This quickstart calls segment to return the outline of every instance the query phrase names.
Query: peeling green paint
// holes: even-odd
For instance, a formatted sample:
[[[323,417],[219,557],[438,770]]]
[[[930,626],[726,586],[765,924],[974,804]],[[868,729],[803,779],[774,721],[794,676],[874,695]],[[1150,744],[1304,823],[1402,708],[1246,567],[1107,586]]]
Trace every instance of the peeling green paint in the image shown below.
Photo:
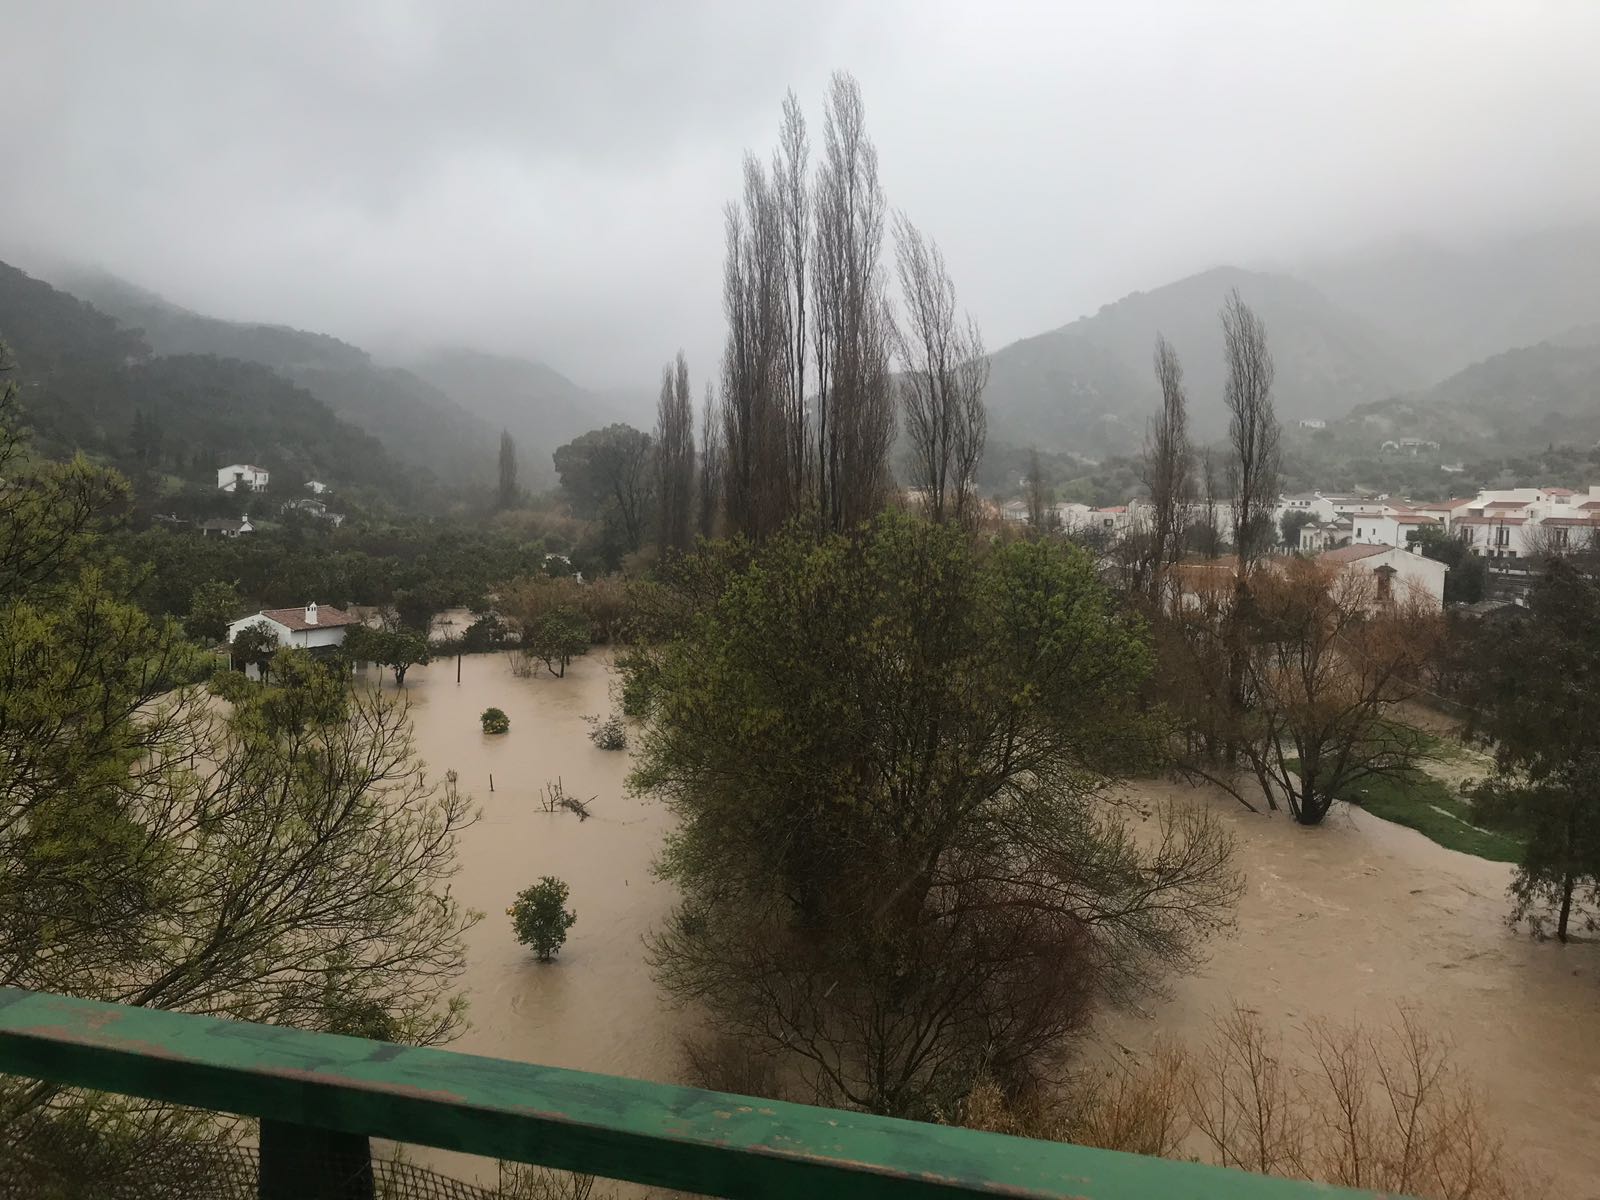
[[[515,1160],[720,1197],[856,1198],[994,1196],[1089,1200],[1330,1200],[1372,1195],[1205,1166],[481,1057],[215,1018],[117,1006],[13,989],[0,989],[0,1071],[224,1112]]]

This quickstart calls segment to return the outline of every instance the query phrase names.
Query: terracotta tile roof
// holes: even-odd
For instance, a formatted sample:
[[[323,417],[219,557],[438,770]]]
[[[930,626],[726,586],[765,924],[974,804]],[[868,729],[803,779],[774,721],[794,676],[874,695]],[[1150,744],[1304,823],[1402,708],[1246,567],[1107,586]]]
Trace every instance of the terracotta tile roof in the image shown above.
[[[1337,548],[1325,551],[1317,556],[1318,561],[1326,561],[1336,563],[1346,563],[1353,562],[1392,551],[1395,548],[1384,544],[1356,544]]]
[[[1489,502],[1484,505],[1485,509],[1498,508],[1512,508],[1514,509],[1527,507],[1528,502],[1511,500],[1499,500]]]
[[[1439,504],[1427,506],[1431,508],[1436,508],[1453,509],[1461,506],[1473,504],[1476,500],[1476,497],[1464,497],[1462,498],[1451,498]]]
[[[1436,525],[1441,523],[1439,518],[1423,513],[1414,512],[1398,516],[1394,517],[1398,524]]]
[[[1600,526],[1600,513],[1591,516],[1579,517],[1553,517],[1545,518],[1540,524],[1545,525],[1573,527],[1571,526]]]
[[[354,625],[362,623],[359,618],[331,606],[318,606],[318,621],[313,624],[305,621],[305,607],[296,607],[261,611],[258,616],[266,618],[294,631]]]
[[[1600,500],[1591,500],[1577,506],[1580,509],[1600,509]]]
[[[1506,516],[1490,516],[1472,517],[1456,518],[1455,524],[1462,525],[1521,525],[1526,523],[1527,518]]]
[[[1578,494],[1572,490],[1561,487],[1549,487],[1540,489],[1543,494],[1550,496],[1570,496]]]

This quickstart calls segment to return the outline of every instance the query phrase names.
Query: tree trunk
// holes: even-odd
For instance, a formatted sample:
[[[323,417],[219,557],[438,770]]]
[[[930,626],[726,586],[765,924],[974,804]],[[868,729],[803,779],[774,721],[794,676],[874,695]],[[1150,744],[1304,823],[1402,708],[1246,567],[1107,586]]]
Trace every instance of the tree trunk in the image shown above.
[[[1558,920],[1557,936],[1558,940],[1564,943],[1568,941],[1568,927],[1573,895],[1575,887],[1575,876],[1569,869],[1563,876],[1562,902]]]

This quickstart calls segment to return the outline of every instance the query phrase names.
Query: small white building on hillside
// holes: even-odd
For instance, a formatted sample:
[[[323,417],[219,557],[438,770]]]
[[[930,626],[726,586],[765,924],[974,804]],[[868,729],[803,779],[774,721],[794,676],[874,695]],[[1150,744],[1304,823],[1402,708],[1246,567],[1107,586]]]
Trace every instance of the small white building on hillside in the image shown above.
[[[218,536],[225,538],[233,538],[254,533],[254,528],[247,514],[239,520],[216,518],[201,522],[198,527],[203,537]]]
[[[309,480],[304,485],[306,489],[316,496],[320,496],[331,491],[331,487],[327,484],[321,481],[315,480]]]
[[[1352,544],[1318,554],[1316,561],[1336,565],[1346,572],[1369,572],[1376,576],[1378,601],[1416,596],[1442,612],[1446,565],[1417,553],[1387,545]]]
[[[274,633],[280,646],[308,650],[327,650],[342,645],[349,628],[362,623],[358,617],[329,606],[320,606],[313,601],[302,608],[264,610],[231,623],[226,634],[230,645],[241,630],[261,624]]]
[[[269,472],[257,466],[246,464],[235,464],[219,468],[217,474],[217,489],[232,493],[239,490],[242,485],[256,491],[265,491],[269,482]]]

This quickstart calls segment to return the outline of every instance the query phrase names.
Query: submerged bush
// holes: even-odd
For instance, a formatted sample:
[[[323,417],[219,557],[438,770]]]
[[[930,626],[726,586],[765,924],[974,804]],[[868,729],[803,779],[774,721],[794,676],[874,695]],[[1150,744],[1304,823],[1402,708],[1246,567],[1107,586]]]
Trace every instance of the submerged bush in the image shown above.
[[[481,715],[480,720],[483,732],[487,734],[503,734],[509,731],[510,723],[507,714],[498,707],[489,707]]]
[[[567,938],[567,931],[575,922],[575,913],[565,907],[569,894],[568,886],[558,878],[547,876],[522,891],[507,912],[512,917],[517,941],[533,948],[540,962],[549,962],[557,954]]]
[[[590,739],[601,750],[616,751],[625,749],[627,745],[627,736],[625,724],[621,715],[615,713],[604,719],[597,717],[588,718],[591,724]]]

